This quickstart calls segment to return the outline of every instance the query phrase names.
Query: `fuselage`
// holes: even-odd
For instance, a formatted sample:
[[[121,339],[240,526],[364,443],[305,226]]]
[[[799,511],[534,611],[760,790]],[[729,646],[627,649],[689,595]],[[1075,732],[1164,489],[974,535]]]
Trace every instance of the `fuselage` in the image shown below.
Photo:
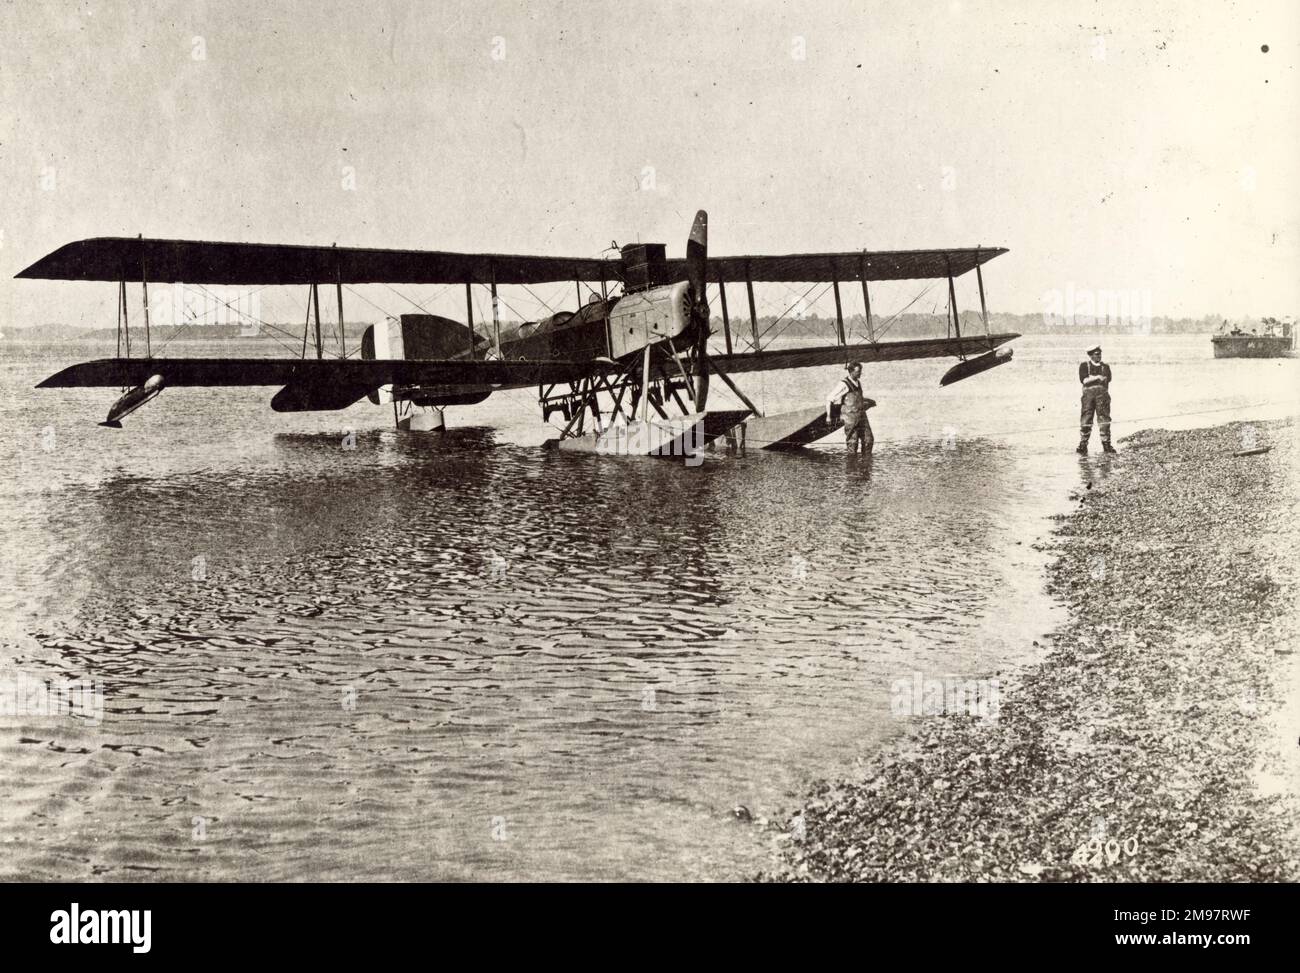
[[[610,299],[595,298],[576,311],[561,311],[539,321],[518,324],[497,335],[479,333],[473,336],[475,360],[494,355],[499,345],[499,358],[508,361],[626,361],[642,353],[645,348],[672,343],[674,350],[683,351],[695,335],[697,326],[692,319],[689,284],[679,282],[638,290]],[[385,326],[390,333],[381,341],[368,337],[362,346],[380,357],[431,357],[470,358],[468,328],[443,317],[406,315],[401,322]],[[426,386],[395,386],[391,395],[424,406],[470,405],[488,398],[494,387],[486,385]]]
[[[647,346],[683,338],[692,331],[688,284],[680,282],[638,291],[608,300],[594,299],[575,312],[559,312],[538,322],[527,322],[500,337],[500,355],[503,360],[548,360],[589,361],[601,358],[624,360],[639,353]]]

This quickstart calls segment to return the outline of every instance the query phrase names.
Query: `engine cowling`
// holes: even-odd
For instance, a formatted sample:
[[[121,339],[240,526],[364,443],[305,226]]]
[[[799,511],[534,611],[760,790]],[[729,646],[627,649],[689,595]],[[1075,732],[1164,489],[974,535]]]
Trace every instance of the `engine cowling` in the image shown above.
[[[692,322],[689,284],[685,281],[628,294],[621,298],[609,312],[610,355],[617,360],[641,352],[645,347],[670,339],[677,339],[690,331]]]

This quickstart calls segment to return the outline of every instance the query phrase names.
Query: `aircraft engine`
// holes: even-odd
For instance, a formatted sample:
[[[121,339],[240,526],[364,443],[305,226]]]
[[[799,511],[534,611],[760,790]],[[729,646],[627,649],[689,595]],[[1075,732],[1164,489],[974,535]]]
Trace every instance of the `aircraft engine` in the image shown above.
[[[609,313],[610,345],[611,357],[618,359],[641,352],[645,347],[669,339],[676,339],[690,331],[692,325],[690,287],[686,281],[628,294],[621,298]]]

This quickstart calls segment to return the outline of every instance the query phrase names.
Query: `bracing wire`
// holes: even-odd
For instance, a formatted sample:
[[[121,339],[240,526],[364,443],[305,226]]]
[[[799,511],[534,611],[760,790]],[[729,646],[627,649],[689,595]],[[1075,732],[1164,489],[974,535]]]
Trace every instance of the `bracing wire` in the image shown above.
[[[199,289],[226,308],[233,310],[236,314],[265,328],[272,332],[277,332],[296,341],[297,335],[289,332],[279,327],[231,306],[232,302],[224,301],[202,284],[195,284]],[[271,338],[282,346],[287,348],[292,354],[294,349],[281,343],[272,333]]]
[[[551,306],[540,298],[527,284],[521,284],[522,287],[540,304],[545,308],[550,315],[555,313]]]
[[[818,282],[814,282],[804,293],[766,328],[759,336],[760,342],[784,318],[802,302],[807,302],[808,295],[818,286]],[[781,330],[774,335],[771,340],[776,340],[787,330],[794,319],[792,317]],[[810,303],[814,303],[824,296],[830,285],[825,284],[822,290]]]

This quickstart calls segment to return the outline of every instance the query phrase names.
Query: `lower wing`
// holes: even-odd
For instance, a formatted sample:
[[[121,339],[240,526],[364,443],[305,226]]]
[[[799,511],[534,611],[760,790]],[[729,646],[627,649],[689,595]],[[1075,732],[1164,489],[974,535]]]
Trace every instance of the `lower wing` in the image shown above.
[[[766,350],[725,355],[709,355],[709,361],[728,374],[755,371],[823,366],[857,361],[865,363],[969,355],[988,352],[1020,336],[1017,332],[947,338],[908,339],[895,341]]]
[[[284,386],[271,402],[275,411],[341,410],[384,386],[427,387],[457,387],[490,391],[576,381],[591,376],[619,372],[624,366],[609,360],[473,361],[469,360],[205,358],[117,358],[88,361],[67,367],[39,383],[37,388],[140,387],[160,376],[150,387]],[[1007,333],[986,336],[922,339],[781,349],[712,356],[708,360],[724,373],[815,367],[851,361],[874,362],[966,355],[987,352],[1020,335]]]
[[[339,385],[368,389],[390,384],[413,385],[488,385],[503,388],[523,387],[536,384],[575,380],[605,370],[599,362],[545,361],[472,361],[228,358],[115,358],[83,362],[61,370],[38,384],[37,388],[116,387],[141,384],[154,375],[161,375],[167,386],[204,386]]]

